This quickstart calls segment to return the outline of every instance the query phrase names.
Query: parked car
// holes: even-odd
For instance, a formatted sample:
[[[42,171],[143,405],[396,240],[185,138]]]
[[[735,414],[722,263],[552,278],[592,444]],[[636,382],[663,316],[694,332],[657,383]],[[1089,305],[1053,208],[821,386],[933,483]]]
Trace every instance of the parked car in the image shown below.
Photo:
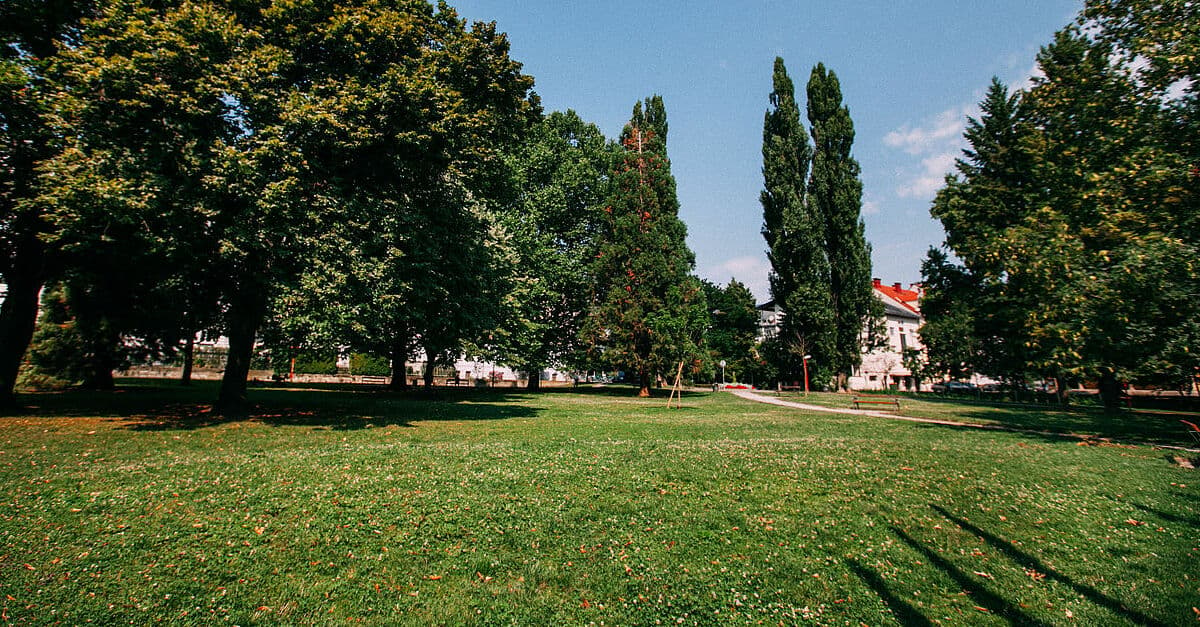
[[[945,394],[971,394],[976,392],[977,388],[975,384],[967,382],[951,381],[938,383],[932,386],[932,391],[936,393]]]

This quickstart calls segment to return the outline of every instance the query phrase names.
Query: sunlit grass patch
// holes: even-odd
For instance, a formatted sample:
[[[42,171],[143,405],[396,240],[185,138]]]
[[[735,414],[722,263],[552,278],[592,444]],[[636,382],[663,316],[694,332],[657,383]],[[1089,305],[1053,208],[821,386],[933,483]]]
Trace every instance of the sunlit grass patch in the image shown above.
[[[248,420],[227,422],[204,413],[207,390],[183,393],[163,386],[105,398],[86,395],[35,398],[39,412],[0,419],[0,474],[7,492],[0,506],[0,602],[8,619],[33,622],[318,623],[357,620],[377,624],[652,624],[905,622],[1180,623],[1190,621],[1199,589],[1193,564],[1200,549],[1200,499],[1194,471],[1177,468],[1149,447],[1085,446],[1059,438],[961,429],[769,407],[722,394],[686,396],[683,410],[666,410],[664,399],[641,400],[598,393],[447,392],[440,396],[251,390],[256,409]]]

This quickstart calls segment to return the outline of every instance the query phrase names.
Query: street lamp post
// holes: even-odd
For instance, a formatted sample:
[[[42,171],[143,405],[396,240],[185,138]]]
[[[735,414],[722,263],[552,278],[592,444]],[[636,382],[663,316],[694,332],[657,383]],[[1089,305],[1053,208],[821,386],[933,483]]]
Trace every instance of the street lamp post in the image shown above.
[[[726,361],[722,359],[719,363],[721,370],[721,383],[723,387],[725,384],[725,373]]]
[[[803,360],[804,380],[804,391],[806,397],[809,392],[809,378],[808,373],[807,362],[811,357],[811,355],[804,355],[802,359]]]

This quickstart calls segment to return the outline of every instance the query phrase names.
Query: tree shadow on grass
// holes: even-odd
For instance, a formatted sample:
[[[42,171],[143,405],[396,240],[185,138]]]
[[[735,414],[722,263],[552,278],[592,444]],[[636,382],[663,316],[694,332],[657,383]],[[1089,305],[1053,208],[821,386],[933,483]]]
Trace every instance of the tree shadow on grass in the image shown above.
[[[1009,542],[982,529],[934,504],[930,504],[931,508],[966,531],[978,537],[1022,567],[1034,570],[1045,575],[1047,580],[1053,580],[1069,587],[1081,596],[1096,604],[1106,608],[1133,624],[1159,626],[1163,623],[1136,610],[1127,607],[1118,601],[1109,597],[1092,587],[1076,582],[1070,577],[1052,569],[1035,557],[1022,551]]]
[[[850,559],[846,562],[851,570],[878,595],[885,605],[902,625],[920,626],[921,627],[934,625],[919,610],[893,593],[879,574],[863,566],[854,559]]]
[[[956,414],[953,420],[999,426],[1010,429],[1045,432],[1056,434],[1076,434],[1115,439],[1177,445],[1187,445],[1185,431],[1179,428],[1178,421],[1167,417],[1149,415],[1109,414],[1096,410],[1080,410],[1066,411],[1053,409],[1039,410],[996,407],[992,408],[970,408]],[[919,410],[913,410],[919,415]]]
[[[477,403],[469,404],[441,401],[424,401],[399,404],[394,408],[371,411],[369,407],[349,405],[345,407],[308,407],[258,403],[250,405],[244,415],[226,416],[214,411],[211,406],[186,405],[162,408],[161,410],[121,417],[126,429],[141,431],[194,430],[235,422],[255,422],[274,427],[307,427],[345,431],[392,426],[408,428],[421,421],[473,421],[536,417],[540,410],[527,406]]]
[[[1086,442],[1092,445],[1107,446],[1174,445],[1182,443],[1181,439],[1173,439],[1169,432],[1152,433],[1142,432],[1127,432],[1123,434],[1112,432],[1074,432],[1057,429],[1045,424],[1033,424],[1025,425],[1008,423],[994,424],[994,417],[981,416],[975,417],[968,414],[961,414],[958,419],[972,424],[912,423],[920,428],[939,430],[950,430],[979,433],[983,432],[1008,433],[1026,439],[1055,444],[1066,442]]]
[[[1136,502],[1129,503],[1139,510],[1157,517],[1162,520],[1167,522],[1186,525],[1200,531],[1200,517],[1188,517],[1176,515],[1143,505]]]
[[[214,410],[211,401],[216,396],[216,386],[202,385],[187,388],[150,385],[123,387],[108,392],[72,391],[25,395],[26,408],[10,415],[25,418],[99,418],[119,421],[125,429],[145,431],[194,430],[228,423],[248,421],[274,426],[307,426],[340,430],[351,430],[385,426],[409,427],[419,421],[471,421],[537,417],[540,409],[493,395],[457,396],[426,392],[362,394],[354,391],[271,388],[252,389],[246,411],[236,415],[224,415]]]
[[[1015,625],[1048,625],[1022,611],[1020,607],[983,586],[977,577],[970,576],[924,544],[919,542],[897,527],[891,526],[892,532],[914,550],[923,555],[933,565],[940,569],[952,579],[961,589],[969,594],[974,603],[994,614],[999,615]]]

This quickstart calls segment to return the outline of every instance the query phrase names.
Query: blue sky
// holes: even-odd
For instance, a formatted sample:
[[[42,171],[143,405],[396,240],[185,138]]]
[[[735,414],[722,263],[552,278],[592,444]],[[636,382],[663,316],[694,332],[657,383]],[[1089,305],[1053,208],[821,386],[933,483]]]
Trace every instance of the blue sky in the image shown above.
[[[495,21],[510,37],[513,57],[524,63],[547,110],[573,109],[611,138],[619,134],[635,102],[656,92],[664,97],[670,125],[668,147],[690,245],[696,254],[698,275],[722,284],[734,277],[751,287],[760,301],[767,299],[765,244],[761,236],[761,137],[775,56],[783,56],[801,99],[811,68],[819,61],[838,74],[857,134],[853,153],[863,167],[865,232],[873,247],[873,274],[887,282],[918,282],[924,251],[944,238],[939,224],[928,216],[929,203],[962,147],[961,132],[993,75],[1017,87],[1030,77],[1038,49],[1079,13],[1080,0],[908,0],[835,2],[807,0],[580,2],[573,0],[449,0],[469,20]]]

